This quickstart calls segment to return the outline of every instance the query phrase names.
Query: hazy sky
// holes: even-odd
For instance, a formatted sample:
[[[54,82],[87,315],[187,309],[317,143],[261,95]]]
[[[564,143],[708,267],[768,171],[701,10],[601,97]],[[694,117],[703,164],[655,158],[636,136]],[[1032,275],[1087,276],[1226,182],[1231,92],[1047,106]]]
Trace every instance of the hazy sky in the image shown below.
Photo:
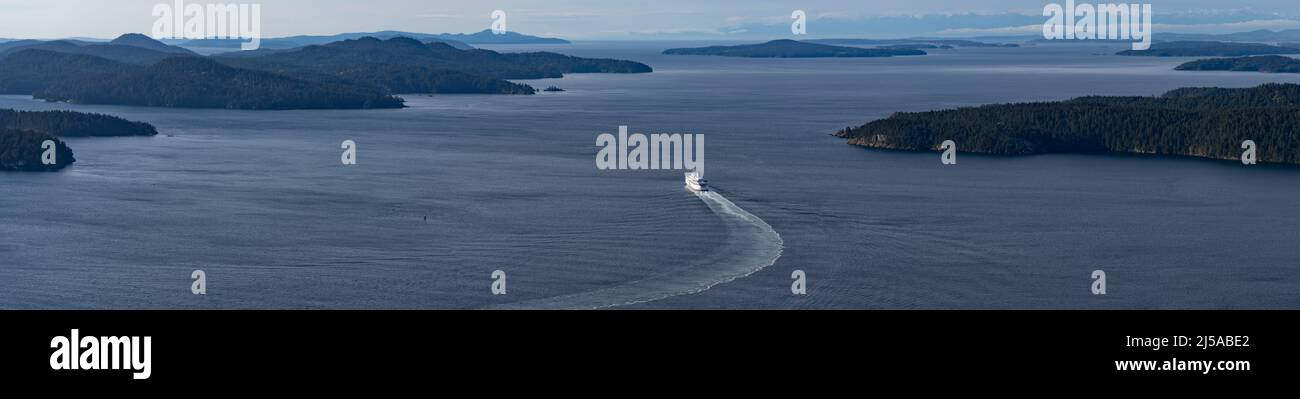
[[[509,31],[575,39],[678,38],[751,38],[787,34],[791,11],[802,8],[809,16],[808,32],[810,37],[888,37],[918,35],[1030,34],[1045,19],[1039,16],[1047,1],[1002,0],[848,0],[748,1],[734,0],[501,0],[378,0],[356,1],[328,0],[267,0],[247,2],[261,4],[263,37],[387,30],[398,30],[428,33],[480,31],[489,27],[492,10],[506,10]],[[114,37],[127,32],[149,33],[155,18],[150,14],[154,5],[173,1],[147,0],[0,0],[0,38]],[[1295,0],[1248,0],[1226,1],[1192,0],[1154,0],[1156,30],[1165,31],[1222,33],[1259,29],[1300,29],[1300,8]],[[205,4],[217,0],[191,2]]]

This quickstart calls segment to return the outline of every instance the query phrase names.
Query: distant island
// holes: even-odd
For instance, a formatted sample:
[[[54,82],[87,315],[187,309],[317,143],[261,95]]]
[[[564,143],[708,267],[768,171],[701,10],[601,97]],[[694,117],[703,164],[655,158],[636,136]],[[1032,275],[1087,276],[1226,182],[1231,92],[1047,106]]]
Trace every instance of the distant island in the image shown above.
[[[470,34],[453,34],[445,33],[433,36],[434,39],[454,40],[472,44],[570,44],[568,40],[527,35],[509,31],[499,34],[495,33],[489,29]]]
[[[648,73],[654,70],[647,65],[631,61],[582,58],[547,52],[503,53],[483,49],[463,50],[438,42],[424,43],[411,38],[400,37],[384,40],[367,37],[279,52],[272,52],[260,55],[222,54],[212,57],[220,62],[236,67],[317,78],[327,75],[336,75],[345,70],[361,65],[381,65],[399,67],[425,67],[435,70],[460,72],[481,77],[497,79],[526,79],[559,78],[568,73]],[[396,93],[423,93],[405,91],[395,88]]]
[[[152,136],[157,134],[156,128],[146,123],[130,121],[112,116],[65,111],[46,111],[40,112],[0,109],[0,171],[58,171],[76,162],[74,152],[58,137]],[[55,145],[55,164],[46,165],[41,162],[41,157],[45,150],[41,145],[46,141],[53,141]]]
[[[904,47],[925,48],[984,47],[1017,48],[1021,46],[1013,43],[989,43],[971,40],[951,39],[815,39],[803,41],[810,43],[850,46]]]
[[[80,104],[102,104],[186,108],[213,108],[259,110],[401,108],[404,101],[379,88],[307,81],[262,71],[233,68],[210,59],[199,57],[174,57],[149,66],[137,68],[110,75],[86,75],[58,80],[33,94],[34,98]]]
[[[432,35],[398,31],[383,31],[363,33],[348,33],[324,36],[296,36],[280,38],[263,38],[259,44],[259,50],[281,50],[298,48],[313,45],[320,45],[347,40],[358,39],[365,37],[371,37],[383,40],[399,37],[407,37],[426,42],[440,42],[458,49],[467,50],[475,48],[469,44],[459,41],[440,38],[436,35]],[[249,41],[238,39],[199,39],[180,41],[172,40],[176,46],[198,50],[207,50],[211,52],[242,52],[242,45]]]
[[[1290,29],[1275,31],[1263,29],[1253,31],[1222,34],[1202,34],[1172,33],[1160,32],[1159,37],[1169,41],[1213,41],[1246,42],[1274,43],[1283,42],[1300,42],[1300,29]]]
[[[916,49],[899,49],[879,48],[871,49],[830,45],[783,39],[759,44],[728,46],[714,46],[695,48],[677,48],[665,50],[662,54],[673,55],[701,55],[735,57],[764,58],[808,58],[873,57],[912,56],[926,55],[926,52]]]
[[[69,111],[17,111],[10,109],[0,109],[0,128],[16,130],[29,130],[43,132],[59,137],[112,137],[135,136],[153,136],[158,134],[156,128],[148,123],[131,121],[110,115]]]
[[[512,32],[507,32],[498,35],[489,30],[468,34],[453,34],[449,33],[431,34],[388,30],[390,31],[350,33],[331,35],[305,35],[277,38],[263,38],[259,44],[262,49],[285,49],[324,44],[367,37],[382,39],[389,39],[399,37],[408,37],[424,42],[441,42],[456,48],[466,50],[474,48],[469,44],[569,44],[568,40],[534,36]],[[232,39],[202,39],[198,40],[179,41],[176,44],[182,47],[198,49],[215,49],[238,50],[246,40]]]
[[[1300,134],[1300,84],[1266,84],[1248,89],[1188,88],[1173,90],[1159,97],[1083,97],[1061,102],[1004,104],[936,111],[897,113],[887,118],[839,131],[834,135],[848,139],[849,144],[873,148],[915,151],[933,151],[945,140],[956,141],[959,151],[1001,155],[1020,155],[1058,153],[1125,153],[1188,156],[1227,160],[1239,159],[1243,140],[1254,140],[1258,145],[1259,162],[1300,164]]]
[[[568,73],[652,73],[650,66],[632,61],[582,58],[547,52],[505,53],[476,49],[465,50],[440,41],[423,42],[406,36],[383,39],[367,37],[293,49],[235,52],[206,57],[134,33],[105,44],[64,41],[21,41],[0,44],[0,94],[24,94],[47,100],[89,104],[266,110],[399,108],[405,106],[397,94],[471,93],[484,94],[535,94],[537,89],[507,79],[559,78]]]
[[[1237,43],[1210,41],[1177,41],[1154,43],[1149,50],[1126,50],[1118,52],[1117,55],[1130,56],[1185,57],[1209,56],[1222,57],[1232,57],[1262,55],[1293,54],[1300,54],[1300,48],[1296,48],[1257,43]]]
[[[899,49],[922,50],[934,50],[938,49],[945,50],[952,49],[955,47],[948,45],[924,44],[917,43],[919,44],[899,44],[883,45],[874,47],[878,49],[891,49],[895,50]]]
[[[1220,58],[1193,61],[1179,65],[1174,69],[1184,71],[1235,71],[1277,73],[1300,73],[1300,59],[1283,56],[1254,56],[1252,57]]]

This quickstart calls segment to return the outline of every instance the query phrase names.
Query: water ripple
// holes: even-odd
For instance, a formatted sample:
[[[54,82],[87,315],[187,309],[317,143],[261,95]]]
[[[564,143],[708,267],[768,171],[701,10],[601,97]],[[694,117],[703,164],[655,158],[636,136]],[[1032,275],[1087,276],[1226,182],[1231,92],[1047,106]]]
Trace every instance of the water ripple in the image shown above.
[[[682,270],[673,270],[637,280],[591,291],[513,303],[490,307],[492,309],[602,309],[644,303],[682,295],[697,294],[715,286],[749,276],[774,264],[780,257],[784,248],[784,243],[780,235],[766,222],[733,203],[717,192],[705,192],[696,194],[724,223],[728,232],[727,242],[710,256],[710,261]]]

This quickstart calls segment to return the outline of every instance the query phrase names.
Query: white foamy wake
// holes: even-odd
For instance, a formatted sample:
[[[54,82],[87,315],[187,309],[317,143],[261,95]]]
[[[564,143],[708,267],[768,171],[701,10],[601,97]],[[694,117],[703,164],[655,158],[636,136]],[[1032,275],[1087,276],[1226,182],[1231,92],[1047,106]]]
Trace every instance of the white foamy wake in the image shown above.
[[[736,205],[720,194],[712,192],[696,193],[716,215],[721,218],[728,232],[727,240],[717,251],[713,261],[683,270],[677,270],[613,286],[587,292],[499,305],[490,308],[496,309],[599,309],[643,303],[677,296],[699,293],[720,284],[727,283],[750,275],[774,264],[782,253],[784,244],[780,235],[766,222]]]

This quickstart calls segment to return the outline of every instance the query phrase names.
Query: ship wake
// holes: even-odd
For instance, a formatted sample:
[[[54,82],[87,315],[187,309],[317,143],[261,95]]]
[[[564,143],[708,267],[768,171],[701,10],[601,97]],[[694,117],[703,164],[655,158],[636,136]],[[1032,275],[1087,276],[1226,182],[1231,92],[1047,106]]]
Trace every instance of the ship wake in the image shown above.
[[[733,203],[715,191],[694,193],[724,222],[728,234],[725,243],[718,248],[713,261],[683,270],[678,270],[592,291],[519,302],[491,307],[495,309],[602,309],[644,303],[684,295],[699,293],[718,285],[751,275],[774,264],[781,256],[784,245],[782,238],[773,228],[761,219]]]

